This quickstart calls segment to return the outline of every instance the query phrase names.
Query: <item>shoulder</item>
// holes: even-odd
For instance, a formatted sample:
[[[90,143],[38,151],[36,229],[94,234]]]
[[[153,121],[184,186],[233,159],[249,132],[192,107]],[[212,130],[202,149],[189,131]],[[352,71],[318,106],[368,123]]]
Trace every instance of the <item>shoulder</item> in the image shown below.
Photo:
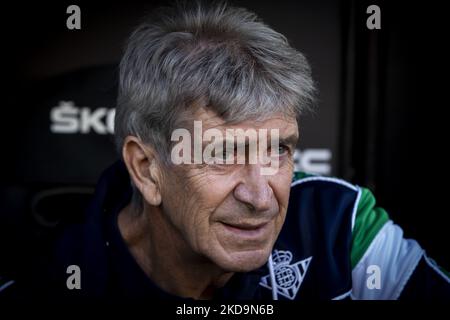
[[[332,217],[336,217],[336,215],[341,215],[351,219],[351,226],[353,228],[357,211],[361,201],[366,195],[368,190],[341,179],[333,177],[329,177],[311,174],[303,172],[295,172],[293,178],[291,185],[291,190],[289,206],[289,211],[300,211],[305,209],[309,212],[314,211],[316,215],[324,215]]]
[[[353,192],[358,192],[361,188],[345,180],[334,177],[323,176],[304,172],[294,172],[292,181],[291,188],[298,187],[296,186],[313,185],[319,187],[326,187],[331,188],[341,189]]]

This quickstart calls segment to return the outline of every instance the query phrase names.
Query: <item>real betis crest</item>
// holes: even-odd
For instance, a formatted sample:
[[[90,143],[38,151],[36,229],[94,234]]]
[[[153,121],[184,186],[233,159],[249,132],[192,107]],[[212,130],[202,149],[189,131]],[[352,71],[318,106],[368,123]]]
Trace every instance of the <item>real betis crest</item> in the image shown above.
[[[303,260],[290,264],[292,260],[292,253],[289,251],[273,250],[272,257],[275,279],[275,286],[278,293],[279,294],[293,301],[300,287],[309,266],[312,256]],[[269,274],[261,278],[260,285],[272,291],[272,282]]]

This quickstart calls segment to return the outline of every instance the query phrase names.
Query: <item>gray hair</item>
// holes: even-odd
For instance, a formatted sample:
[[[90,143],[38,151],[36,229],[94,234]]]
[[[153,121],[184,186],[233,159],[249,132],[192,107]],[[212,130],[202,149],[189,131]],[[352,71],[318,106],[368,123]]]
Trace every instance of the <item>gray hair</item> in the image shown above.
[[[297,117],[312,104],[315,91],[309,65],[304,56],[289,45],[285,37],[260,21],[256,15],[248,10],[229,6],[223,2],[209,5],[198,2],[189,4],[185,2],[171,7],[160,8],[135,30],[130,37],[120,64],[120,76],[118,100],[115,119],[115,136],[117,149],[121,150],[125,137],[129,135],[136,136],[156,149],[163,161],[170,159],[171,133],[196,106],[204,107],[213,111],[225,121],[232,122],[263,118],[279,113]]]

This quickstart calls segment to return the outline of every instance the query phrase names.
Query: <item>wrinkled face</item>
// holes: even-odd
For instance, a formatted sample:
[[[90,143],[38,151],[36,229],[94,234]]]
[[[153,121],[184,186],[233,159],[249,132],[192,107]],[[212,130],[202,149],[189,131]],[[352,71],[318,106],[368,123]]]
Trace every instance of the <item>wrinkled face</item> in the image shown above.
[[[212,127],[224,132],[228,129],[267,129],[267,133],[274,129],[279,129],[279,146],[278,150],[265,150],[277,157],[279,161],[278,168],[274,174],[265,175],[261,174],[261,167],[268,165],[260,163],[252,164],[247,163],[219,164],[183,164],[175,165],[165,173],[166,177],[162,192],[163,212],[180,235],[180,241],[184,241],[188,248],[194,253],[206,258],[224,270],[238,272],[248,271],[258,268],[266,262],[285,219],[293,170],[293,153],[298,137],[298,127],[295,119],[281,116],[275,116],[260,122],[250,121],[232,125],[227,125],[212,113],[204,111],[196,119],[202,121],[203,132]],[[267,144],[269,149],[271,145],[269,140]]]

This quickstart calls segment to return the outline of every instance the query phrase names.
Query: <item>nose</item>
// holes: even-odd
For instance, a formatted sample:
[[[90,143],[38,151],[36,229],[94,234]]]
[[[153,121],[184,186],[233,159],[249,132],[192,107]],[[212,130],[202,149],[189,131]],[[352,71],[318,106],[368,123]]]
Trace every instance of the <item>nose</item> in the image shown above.
[[[269,179],[267,175],[261,175],[260,165],[245,165],[243,170],[240,183],[234,188],[234,197],[239,201],[243,203],[253,211],[260,212],[265,211],[270,209],[273,195],[273,191],[269,183]]]

